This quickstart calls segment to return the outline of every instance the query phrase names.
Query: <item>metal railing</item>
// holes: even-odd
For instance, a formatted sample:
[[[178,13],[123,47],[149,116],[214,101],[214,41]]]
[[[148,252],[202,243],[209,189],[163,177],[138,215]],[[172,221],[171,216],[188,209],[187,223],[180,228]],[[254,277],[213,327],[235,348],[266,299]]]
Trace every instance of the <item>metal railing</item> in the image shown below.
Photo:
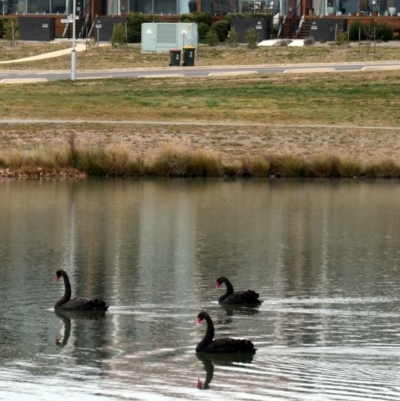
[[[284,15],[283,19],[279,26],[278,31],[277,38],[279,38],[280,37],[282,33],[283,27],[285,25],[286,17],[288,16]]]
[[[87,14],[83,24],[80,31],[79,36],[80,40],[81,39],[84,37],[86,29],[89,23],[90,18],[90,14]]]
[[[64,39],[65,37],[65,36],[69,28],[69,23],[66,23],[64,29],[62,36]]]
[[[302,15],[297,29],[296,32],[296,36],[298,36],[301,30],[302,25],[304,21],[305,17],[306,16]]]

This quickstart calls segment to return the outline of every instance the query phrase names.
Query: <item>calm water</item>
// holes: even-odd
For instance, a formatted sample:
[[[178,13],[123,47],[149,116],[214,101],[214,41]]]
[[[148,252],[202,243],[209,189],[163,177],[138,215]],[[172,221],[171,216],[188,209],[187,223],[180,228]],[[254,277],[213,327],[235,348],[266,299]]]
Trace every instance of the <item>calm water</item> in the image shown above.
[[[0,399],[11,400],[209,400],[363,400],[400,400],[400,182],[323,181],[313,182],[177,180],[173,181],[100,181],[76,182],[0,181]],[[216,324],[216,335],[251,339],[259,350],[251,360],[197,358],[194,349],[205,333],[205,324],[195,325],[199,310],[207,310]],[[111,306],[105,317],[91,314],[55,314],[52,307],[63,292],[63,284],[54,280],[56,270],[62,268],[70,274],[74,296],[104,297]],[[256,289],[264,301],[258,309],[225,309],[215,301],[224,290],[215,290],[215,280],[220,274],[230,278],[236,289]]]

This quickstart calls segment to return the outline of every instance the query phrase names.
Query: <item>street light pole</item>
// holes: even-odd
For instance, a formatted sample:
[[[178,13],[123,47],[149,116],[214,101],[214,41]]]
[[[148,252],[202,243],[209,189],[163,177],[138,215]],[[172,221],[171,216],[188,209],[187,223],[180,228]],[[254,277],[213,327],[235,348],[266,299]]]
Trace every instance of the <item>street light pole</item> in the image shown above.
[[[76,20],[75,16],[76,6],[76,0],[73,0],[73,7],[72,14],[73,22],[72,20],[73,28],[73,38],[71,56],[71,80],[75,81],[76,79],[76,52],[75,48],[76,44],[75,42],[76,34]]]

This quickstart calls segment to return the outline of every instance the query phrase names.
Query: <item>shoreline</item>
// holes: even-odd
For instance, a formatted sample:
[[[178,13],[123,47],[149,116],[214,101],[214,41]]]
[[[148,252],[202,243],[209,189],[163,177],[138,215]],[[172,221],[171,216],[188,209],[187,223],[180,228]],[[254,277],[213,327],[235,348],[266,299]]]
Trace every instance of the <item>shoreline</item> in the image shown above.
[[[264,150],[259,148],[251,154],[245,154],[227,157],[216,151],[199,147],[185,147],[175,142],[163,142],[151,152],[141,154],[124,144],[112,144],[104,147],[101,143],[95,145],[87,142],[77,142],[75,134],[70,134],[67,142],[60,146],[41,145],[29,150],[13,149],[0,151],[0,178],[11,178],[24,179],[35,178],[39,179],[54,178],[63,180],[68,179],[82,179],[90,177],[128,177],[137,178],[166,177],[227,177],[248,178],[252,177],[283,178],[400,178],[400,165],[394,158],[385,156],[364,161],[351,155],[335,150],[316,152],[307,155],[303,152],[284,149]]]

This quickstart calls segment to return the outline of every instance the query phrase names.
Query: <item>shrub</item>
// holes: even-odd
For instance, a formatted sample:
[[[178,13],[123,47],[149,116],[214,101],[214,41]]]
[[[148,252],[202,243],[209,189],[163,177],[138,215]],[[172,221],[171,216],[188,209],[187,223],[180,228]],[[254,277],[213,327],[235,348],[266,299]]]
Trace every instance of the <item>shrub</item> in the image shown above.
[[[127,31],[128,43],[141,43],[141,27],[142,23],[149,22],[158,22],[158,20],[155,16],[151,15],[144,15],[140,13],[129,13],[127,17]]]
[[[388,41],[392,40],[393,36],[393,28],[386,23],[381,23],[383,24],[377,24],[376,34],[376,38],[377,40]]]
[[[213,25],[212,24],[212,16],[210,13],[204,12],[199,13],[195,12],[191,13],[183,14],[180,17],[180,21],[183,22],[194,22],[198,24],[203,23],[209,26]]]
[[[228,33],[230,29],[230,23],[226,20],[221,20],[211,25],[211,30],[215,32],[218,38],[219,42],[225,42],[226,39],[228,35]]]
[[[359,39],[359,30],[361,30],[360,40],[366,40],[364,26],[359,20],[356,21],[350,25],[349,34],[349,40],[352,41],[358,41]]]
[[[313,37],[309,37],[304,40],[304,45],[309,46],[313,45],[315,43],[315,39]]]
[[[228,34],[227,42],[231,45],[229,46],[236,47],[237,45],[238,39],[238,35],[234,27],[232,27]]]
[[[206,41],[209,46],[217,46],[219,43],[218,37],[215,31],[214,31],[210,29],[207,34],[206,37]]]
[[[194,14],[190,13],[185,13],[187,14],[182,14],[180,17],[180,22],[195,22],[195,18]]]
[[[199,40],[200,42],[205,40],[209,31],[210,27],[206,24],[202,22],[198,24],[198,34]]]
[[[110,40],[112,47],[113,48],[117,46],[120,46],[127,45],[126,38],[126,36],[125,25],[121,23],[117,23],[114,28],[114,30],[112,36]]]
[[[210,27],[212,24],[213,22],[211,13],[203,12],[201,13],[194,13],[195,21],[197,24],[201,24],[202,23],[206,24]]]
[[[347,34],[344,32],[339,32],[337,36],[337,44],[340,46],[344,45],[347,41]]]
[[[258,34],[255,28],[249,28],[246,32],[245,38],[247,43],[248,48],[253,49],[255,49],[259,40]]]

